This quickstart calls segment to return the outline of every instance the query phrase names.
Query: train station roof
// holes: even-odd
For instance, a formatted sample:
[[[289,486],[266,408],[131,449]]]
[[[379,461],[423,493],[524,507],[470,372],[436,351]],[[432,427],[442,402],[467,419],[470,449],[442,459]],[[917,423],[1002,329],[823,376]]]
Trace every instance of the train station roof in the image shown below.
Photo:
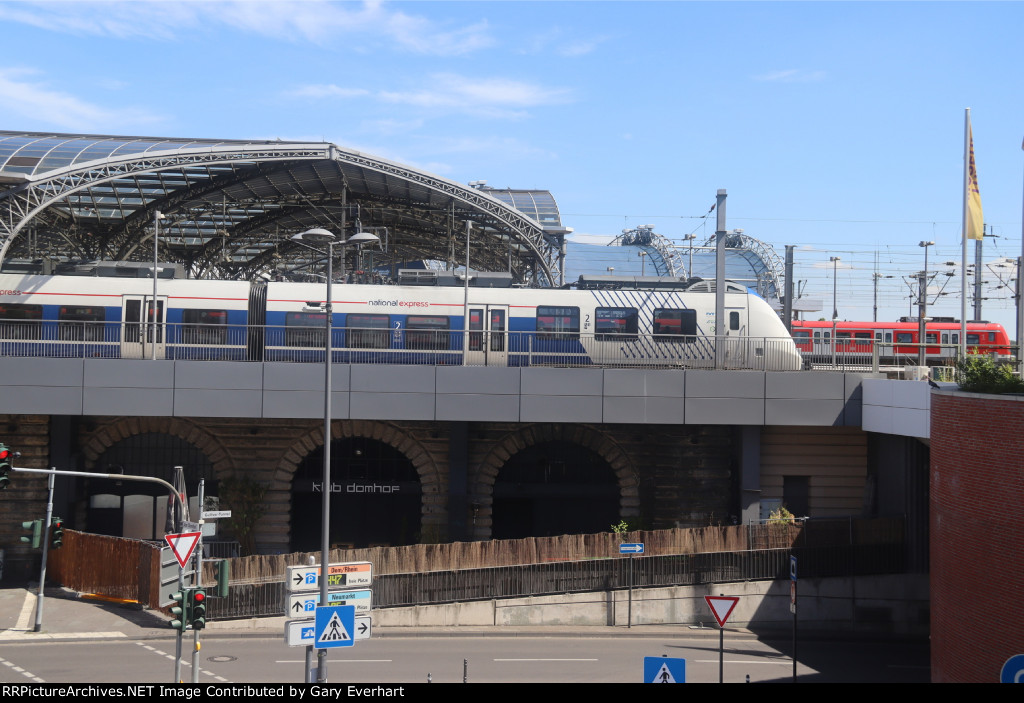
[[[373,233],[381,239],[373,254],[374,268],[386,264],[395,269],[423,261],[447,262],[454,267],[465,262],[467,221],[471,225],[470,267],[488,271],[509,271],[517,282],[528,285],[557,285],[565,235],[554,200],[548,192],[488,188],[481,182],[466,186],[414,168],[325,142],[301,142],[159,138],[0,131],[0,261],[55,262],[76,260],[153,261],[153,233],[159,213],[159,260],[184,264],[191,277],[251,279],[260,276],[290,275],[320,268],[324,259],[290,237],[310,228],[324,228],[345,239],[359,232]],[[335,246],[336,259],[348,248]]]

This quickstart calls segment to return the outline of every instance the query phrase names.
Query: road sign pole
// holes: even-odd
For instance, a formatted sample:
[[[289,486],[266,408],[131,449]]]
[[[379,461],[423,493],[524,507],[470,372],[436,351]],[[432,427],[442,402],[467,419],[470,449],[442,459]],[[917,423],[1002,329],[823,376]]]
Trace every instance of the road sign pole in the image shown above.
[[[628,562],[629,566],[628,583],[628,597],[627,620],[627,629],[631,628],[631,615],[632,601],[633,579],[633,554],[630,552]]]
[[[791,554],[790,559],[791,593],[791,609],[793,618],[792,637],[792,647],[793,655],[792,660],[792,679],[793,683],[797,682],[797,598],[797,557]]]
[[[720,656],[719,661],[719,684],[724,683],[724,624],[720,628],[720,648],[719,652]]]
[[[199,518],[199,536],[194,554],[195,562],[194,561],[195,574],[193,578],[193,585],[198,588],[202,586],[202,526],[204,522],[202,515],[205,494],[204,487],[204,479],[200,479],[198,490]],[[193,627],[193,649],[191,659],[192,666],[191,683],[199,683],[199,666],[200,638],[199,630]]]
[[[47,558],[50,539],[50,525],[52,517],[54,486],[54,474],[50,473],[48,481],[48,500],[45,519],[42,546],[41,568],[34,631],[37,632],[41,631],[44,600],[44,590]]]

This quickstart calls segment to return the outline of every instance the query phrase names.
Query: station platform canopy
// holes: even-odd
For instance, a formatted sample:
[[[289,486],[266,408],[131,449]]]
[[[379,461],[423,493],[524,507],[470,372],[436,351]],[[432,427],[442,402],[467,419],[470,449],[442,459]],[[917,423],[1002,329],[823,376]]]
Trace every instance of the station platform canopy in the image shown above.
[[[64,261],[153,261],[153,232],[158,232],[158,260],[181,264],[189,277],[236,279],[293,277],[311,274],[322,269],[326,258],[290,238],[310,228],[326,228],[342,241],[362,231],[376,235],[380,242],[357,253],[355,247],[335,246],[336,271],[355,271],[361,265],[378,277],[431,260],[452,268],[464,265],[469,222],[471,269],[509,272],[518,285],[537,286],[559,285],[563,275],[565,234],[553,199],[547,191],[500,190],[460,184],[414,168],[329,143],[161,138],[0,131],[0,264],[48,273]]]

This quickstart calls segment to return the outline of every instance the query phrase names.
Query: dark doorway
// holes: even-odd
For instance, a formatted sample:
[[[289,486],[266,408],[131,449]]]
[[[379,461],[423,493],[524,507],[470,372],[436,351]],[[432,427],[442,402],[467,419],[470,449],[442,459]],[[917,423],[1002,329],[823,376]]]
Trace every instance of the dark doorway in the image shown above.
[[[175,466],[183,466],[187,496],[192,499],[192,513],[198,509],[197,497],[200,478],[205,480],[205,496],[217,496],[217,487],[212,464],[202,451],[188,441],[176,436],[160,433],[143,433],[125,438],[108,448],[96,461],[93,470],[100,473],[158,477],[174,485]],[[84,499],[87,507],[85,530],[90,533],[149,540],[160,540],[166,527],[168,489],[160,484],[127,480],[107,479],[84,479]],[[197,521],[199,516],[192,514],[192,520]]]
[[[420,541],[422,490],[416,469],[406,457],[394,448],[377,440],[356,437],[334,440],[331,446],[331,462],[330,541],[332,545],[351,548],[413,544]],[[291,551],[319,551],[322,545],[322,497],[323,451],[322,447],[308,455],[298,468],[292,482]]]
[[[500,470],[494,487],[492,537],[498,539],[605,532],[620,519],[620,492],[616,476],[606,461],[593,451],[570,443],[557,441],[539,444],[519,452]]]

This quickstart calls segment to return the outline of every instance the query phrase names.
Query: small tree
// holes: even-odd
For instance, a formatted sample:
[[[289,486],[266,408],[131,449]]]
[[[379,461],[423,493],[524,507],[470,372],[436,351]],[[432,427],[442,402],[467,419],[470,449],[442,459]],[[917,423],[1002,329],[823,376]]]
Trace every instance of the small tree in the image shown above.
[[[969,354],[957,360],[955,375],[956,381],[962,391],[994,394],[1017,393],[1024,393],[1024,380],[1014,374],[1010,365],[997,363],[992,357],[982,354]]]
[[[630,531],[630,527],[625,520],[620,520],[619,524],[614,524],[609,527],[612,533],[620,535],[624,535]]]
[[[255,550],[255,525],[266,512],[267,508],[264,500],[268,487],[244,475],[231,477],[220,481],[219,490],[221,505],[232,512],[232,517],[225,519],[231,532],[239,542],[242,556],[252,555]]]

